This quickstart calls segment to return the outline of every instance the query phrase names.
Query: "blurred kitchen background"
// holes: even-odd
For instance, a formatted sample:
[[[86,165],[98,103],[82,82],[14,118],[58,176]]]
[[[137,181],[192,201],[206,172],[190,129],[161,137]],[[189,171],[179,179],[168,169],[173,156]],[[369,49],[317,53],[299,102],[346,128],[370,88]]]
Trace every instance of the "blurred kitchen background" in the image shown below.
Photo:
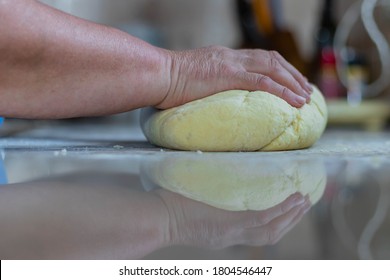
[[[216,44],[234,48],[263,48],[278,51],[322,90],[329,102],[329,126],[356,126],[370,130],[380,130],[386,127],[390,113],[388,97],[390,96],[390,54],[388,42],[390,37],[390,1],[354,0],[316,0],[312,1],[298,0],[202,0],[194,1],[172,0],[41,0],[46,3],[64,11],[89,20],[118,28],[158,46],[175,50],[196,48]],[[138,111],[113,117],[125,121],[138,125]]]

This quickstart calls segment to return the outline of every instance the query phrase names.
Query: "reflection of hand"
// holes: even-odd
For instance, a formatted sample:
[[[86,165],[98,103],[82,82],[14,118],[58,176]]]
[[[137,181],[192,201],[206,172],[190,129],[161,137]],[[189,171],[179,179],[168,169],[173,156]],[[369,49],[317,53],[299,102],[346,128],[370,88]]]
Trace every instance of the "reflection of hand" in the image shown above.
[[[279,240],[300,221],[303,216],[310,208],[311,204],[308,197],[304,197],[298,193],[293,194],[280,204],[263,211],[229,211],[223,210],[192,200],[186,198],[182,196],[168,191],[160,190],[159,194],[165,203],[170,217],[170,242],[173,244],[180,244],[204,246],[215,248],[222,248],[234,245],[254,245],[258,246],[265,245],[274,244]]]
[[[222,47],[214,46],[190,51],[176,52],[171,52],[173,58],[171,70],[171,79],[170,88],[165,98],[157,107],[164,109],[179,105],[197,99],[207,96],[213,93],[232,89],[261,90],[269,92],[284,99],[293,106],[300,107],[308,100],[312,89],[305,78],[290,64],[280,55],[276,52],[272,52],[261,50],[233,50]]]

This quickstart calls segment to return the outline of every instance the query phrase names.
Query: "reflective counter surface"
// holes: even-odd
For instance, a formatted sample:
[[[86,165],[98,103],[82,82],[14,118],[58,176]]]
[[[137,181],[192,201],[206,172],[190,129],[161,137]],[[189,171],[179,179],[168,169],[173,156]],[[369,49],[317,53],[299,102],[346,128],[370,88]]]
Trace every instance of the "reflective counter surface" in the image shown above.
[[[2,160],[0,164],[0,259],[390,259],[390,134],[353,131],[328,131],[314,147],[302,151],[255,153],[213,153],[169,151],[152,146],[143,140],[142,135],[132,133],[126,126],[99,124],[95,126],[65,123],[53,125],[49,123],[28,129],[3,128],[3,135],[0,141]]]

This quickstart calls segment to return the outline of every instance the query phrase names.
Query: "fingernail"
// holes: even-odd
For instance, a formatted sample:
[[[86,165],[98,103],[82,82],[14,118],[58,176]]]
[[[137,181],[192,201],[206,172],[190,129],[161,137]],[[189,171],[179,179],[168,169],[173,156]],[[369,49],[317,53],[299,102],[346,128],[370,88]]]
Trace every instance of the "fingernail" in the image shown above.
[[[307,213],[311,208],[312,205],[310,200],[308,196],[305,196],[304,198],[305,202],[302,207],[303,207],[303,213]]]
[[[303,208],[303,213],[306,214],[311,208],[311,204],[305,204]]]
[[[308,82],[307,81],[305,86],[309,93],[310,95],[312,93],[314,89],[312,85]]]
[[[297,103],[300,105],[304,105],[306,103],[306,99],[304,97],[297,95],[296,98]]]
[[[300,194],[296,194],[293,200],[294,207],[295,206],[300,205],[305,202],[305,198]]]
[[[310,95],[306,95],[306,102],[307,104],[310,103],[311,99]]]

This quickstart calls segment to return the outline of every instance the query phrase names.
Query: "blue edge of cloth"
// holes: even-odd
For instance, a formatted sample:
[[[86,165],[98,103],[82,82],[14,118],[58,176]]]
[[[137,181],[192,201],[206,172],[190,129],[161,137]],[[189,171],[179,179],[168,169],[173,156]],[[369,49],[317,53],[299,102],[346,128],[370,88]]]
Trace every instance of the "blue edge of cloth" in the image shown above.
[[[0,185],[7,184],[8,180],[7,181],[7,176],[6,171],[4,165],[3,159],[0,156]],[[3,124],[4,120],[4,118],[0,117],[0,127]]]

